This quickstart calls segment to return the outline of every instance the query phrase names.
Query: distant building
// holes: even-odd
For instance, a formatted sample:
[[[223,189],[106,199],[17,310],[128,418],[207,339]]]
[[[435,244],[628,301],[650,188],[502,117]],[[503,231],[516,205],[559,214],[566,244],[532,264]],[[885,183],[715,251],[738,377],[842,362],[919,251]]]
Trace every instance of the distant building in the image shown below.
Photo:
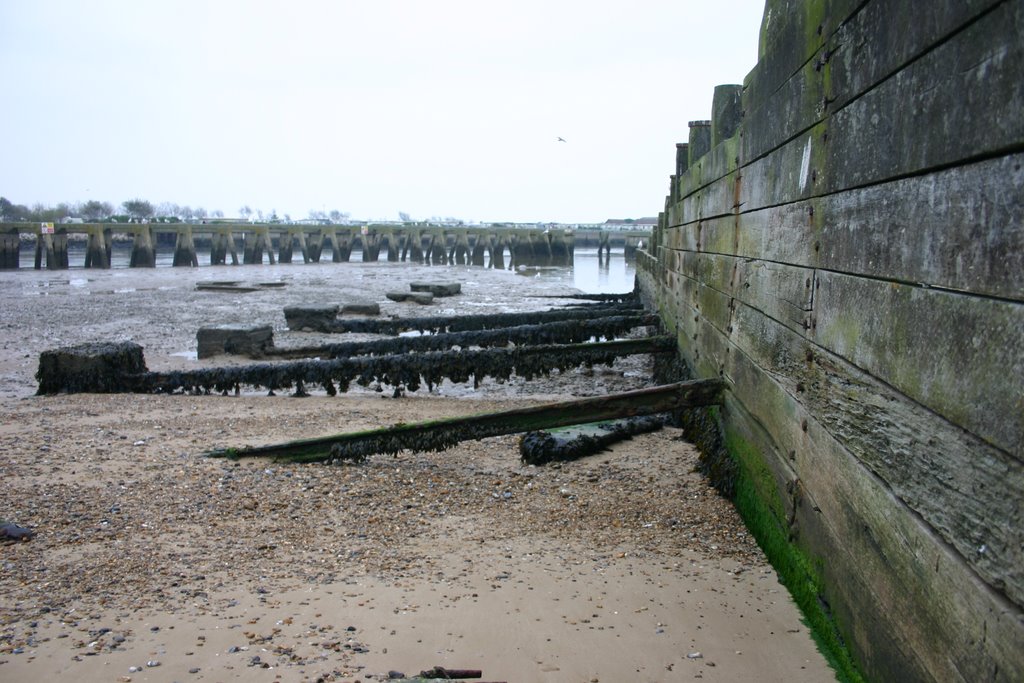
[[[619,230],[630,230],[634,229],[643,230],[653,230],[657,225],[658,220],[657,217],[645,217],[637,219],[609,219],[602,225],[608,229]]]

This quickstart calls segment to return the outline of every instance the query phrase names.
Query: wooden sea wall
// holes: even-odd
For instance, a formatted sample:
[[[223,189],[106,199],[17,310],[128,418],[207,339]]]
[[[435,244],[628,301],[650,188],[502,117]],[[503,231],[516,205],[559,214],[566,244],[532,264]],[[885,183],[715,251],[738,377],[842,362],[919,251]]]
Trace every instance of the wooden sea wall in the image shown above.
[[[762,495],[793,542],[814,560],[826,585],[824,598],[864,673],[873,680],[1024,681],[1024,215],[1024,0],[768,0],[762,24],[758,63],[741,86],[722,86],[714,93],[712,122],[692,122],[688,142],[676,145],[677,158],[664,211],[650,246],[637,257],[641,292],[677,337],[680,353],[694,378],[723,377],[730,388],[716,421],[731,454],[762,486]]]

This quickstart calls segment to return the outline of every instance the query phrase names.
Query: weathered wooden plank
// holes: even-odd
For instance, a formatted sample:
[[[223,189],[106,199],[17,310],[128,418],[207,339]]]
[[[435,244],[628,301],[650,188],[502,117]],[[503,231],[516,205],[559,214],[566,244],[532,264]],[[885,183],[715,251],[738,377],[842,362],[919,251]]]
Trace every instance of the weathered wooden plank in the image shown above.
[[[810,314],[812,309],[815,273],[812,269],[768,261],[717,254],[666,250],[667,270],[718,292],[725,297],[734,298],[764,313],[801,333],[810,327]],[[706,301],[698,296],[692,300],[702,302],[701,310],[718,311],[717,316],[709,315],[723,331],[728,331],[729,315],[720,309],[731,304],[726,301]],[[682,283],[683,291],[694,292],[694,285]]]
[[[377,453],[393,454],[406,449],[418,451],[447,449],[460,441],[635,416],[677,411],[685,408],[710,405],[719,402],[722,385],[717,379],[684,382],[621,393],[470,416],[447,418],[429,422],[401,424],[386,428],[307,439],[280,444],[214,451],[206,455],[217,457],[273,457],[305,462],[320,461],[333,458],[358,459]]]
[[[1024,606],[1024,549],[1020,530],[1024,527],[1024,463],[977,438],[892,388],[746,306],[738,306],[733,321],[732,341],[817,419],[825,430],[886,483],[901,500],[917,513],[991,585]]]
[[[743,107],[749,112],[755,110],[817,52],[837,27],[849,18],[865,0],[767,0],[760,31],[758,64],[748,75],[744,81]]]
[[[996,9],[838,112],[828,120],[829,135],[818,173],[821,191],[830,192],[950,164],[1021,145],[1024,135],[1024,73],[1024,3],[1002,2]]]
[[[819,566],[827,581],[831,607],[846,626],[846,635],[873,669],[868,673],[880,680],[912,680],[934,677],[940,680],[972,680],[980,672],[994,680],[1018,680],[1024,671],[1024,657],[1017,646],[1024,633],[1020,610],[1011,606],[999,595],[981,582],[966,563],[841,444],[796,397],[778,383],[778,374],[764,367],[735,344],[729,342],[725,374],[732,392],[756,426],[775,440],[775,453],[786,454],[797,476],[780,493],[783,499],[791,495],[792,532],[813,555],[829,559]],[[734,408],[726,413],[729,420],[742,419],[742,412]],[[766,464],[775,468],[778,458],[766,457]],[[948,643],[949,648],[935,648],[935,642]]]
[[[665,246],[675,250],[706,251],[835,270],[872,277],[915,282],[990,296],[1024,299],[1024,202],[1019,201],[1019,190],[1024,184],[1024,154],[1012,154],[937,172],[779,206],[667,229],[663,237]]]
[[[669,210],[669,227],[730,214],[738,207],[745,212],[886,181],[1017,148],[1024,139],[1024,118],[1015,114],[1024,108],[1024,41],[1016,40],[1024,31],[1024,5],[1006,1],[977,22],[837,112],[771,153],[687,196]]]
[[[798,71],[760,104],[755,105],[749,87],[746,96],[742,158],[746,162],[759,158],[855,99],[1001,1],[997,0],[933,0],[925,13],[914,3],[868,2],[837,29]]]
[[[846,359],[978,437],[1020,458],[1024,456],[1024,304],[996,300],[821,271],[818,275],[811,337],[821,346]]]
[[[706,154],[696,161],[680,176],[676,180],[676,196],[677,200],[687,196],[738,169],[740,162],[740,139],[738,135],[724,141],[714,147]]]

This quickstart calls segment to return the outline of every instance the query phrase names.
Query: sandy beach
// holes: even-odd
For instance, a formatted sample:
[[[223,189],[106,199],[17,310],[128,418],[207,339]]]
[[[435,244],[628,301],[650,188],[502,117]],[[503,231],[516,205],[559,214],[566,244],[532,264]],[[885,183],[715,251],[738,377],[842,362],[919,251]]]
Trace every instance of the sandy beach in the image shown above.
[[[643,357],[536,380],[424,389],[399,398],[371,389],[302,398],[251,391],[240,396],[83,395],[34,397],[39,351],[81,342],[130,340],[141,344],[152,371],[245,362],[242,358],[195,359],[196,332],[201,325],[270,323],[281,347],[341,339],[286,330],[282,310],[286,305],[377,301],[386,317],[544,309],[565,301],[533,298],[572,290],[564,275],[388,264],[327,264],[231,268],[1,272],[0,385],[0,518],[34,530],[32,540],[0,546],[0,682],[73,678],[79,681],[369,681],[441,667],[482,669],[484,681],[833,681],[787,593],[731,507],[695,470],[698,453],[672,428],[636,437],[594,457],[540,467],[522,465],[516,435],[464,443],[446,452],[376,456],[359,465],[301,465],[205,458],[211,448],[262,444],[637,388],[649,383],[650,361]],[[426,306],[388,302],[382,294],[416,280],[461,281],[464,294]],[[198,282],[284,282],[282,287],[246,293],[197,292]]]

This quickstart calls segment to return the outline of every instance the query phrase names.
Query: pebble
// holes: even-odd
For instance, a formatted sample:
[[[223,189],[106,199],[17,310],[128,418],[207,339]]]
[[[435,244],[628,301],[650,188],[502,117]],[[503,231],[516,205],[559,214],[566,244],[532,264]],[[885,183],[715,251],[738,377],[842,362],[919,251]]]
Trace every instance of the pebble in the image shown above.
[[[687,658],[692,659],[698,659],[703,658],[702,652],[696,651],[688,654],[687,653]]]

